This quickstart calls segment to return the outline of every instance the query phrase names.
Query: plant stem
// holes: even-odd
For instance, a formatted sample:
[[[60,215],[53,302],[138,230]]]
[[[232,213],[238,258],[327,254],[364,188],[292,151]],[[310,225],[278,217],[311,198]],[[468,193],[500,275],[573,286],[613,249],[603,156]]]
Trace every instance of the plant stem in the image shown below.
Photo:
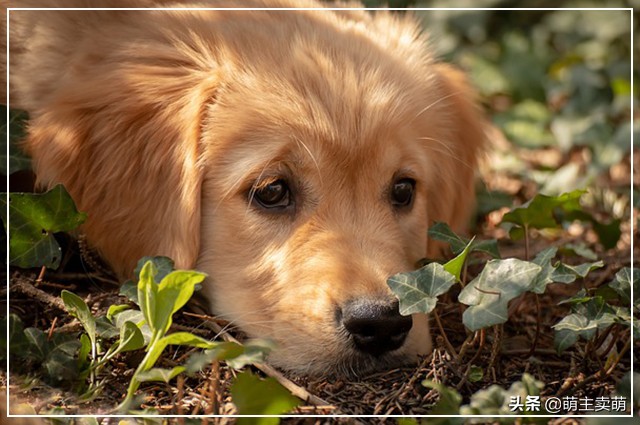
[[[540,310],[541,310],[539,298],[539,295],[534,293],[536,310],[536,323],[535,334],[531,348],[527,354],[527,358],[532,356],[535,353],[539,337],[540,331],[541,314]]]
[[[528,261],[529,261],[529,232],[528,225],[525,224],[524,226],[524,230],[525,250],[525,260]]]
[[[455,362],[458,358],[458,355],[455,349],[449,341],[445,332],[439,316],[436,310],[434,309],[432,313],[433,313],[435,319],[439,329],[444,341],[446,347],[449,352],[452,356]]]

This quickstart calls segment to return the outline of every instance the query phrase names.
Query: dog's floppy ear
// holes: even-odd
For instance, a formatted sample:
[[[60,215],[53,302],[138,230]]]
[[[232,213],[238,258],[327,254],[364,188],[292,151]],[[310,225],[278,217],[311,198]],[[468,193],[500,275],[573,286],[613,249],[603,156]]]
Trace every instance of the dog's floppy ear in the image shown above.
[[[147,255],[163,255],[171,257],[179,268],[194,267],[200,243],[200,194],[202,174],[200,133],[207,107],[213,100],[218,80],[214,70],[195,63],[193,52],[186,54],[174,46],[164,47],[151,43],[135,51],[100,52],[85,54],[86,60],[74,63],[74,77],[51,82],[51,90],[44,103],[33,111],[26,146],[33,159],[35,170],[42,185],[63,183],[81,210],[88,213],[88,219],[81,230],[85,234],[90,245],[97,249],[122,277],[130,275],[138,258]]]
[[[431,200],[428,213],[430,222],[445,222],[456,232],[461,233],[466,231],[475,206],[475,181],[478,162],[486,144],[488,124],[477,101],[476,92],[468,83],[464,72],[450,65],[441,63],[435,64],[436,78],[441,90],[440,95],[447,115],[446,119],[447,133],[446,137],[447,145],[446,152],[441,151],[437,174],[438,184],[432,185],[429,196]],[[435,256],[440,254],[442,246],[431,241],[428,247],[428,256]]]

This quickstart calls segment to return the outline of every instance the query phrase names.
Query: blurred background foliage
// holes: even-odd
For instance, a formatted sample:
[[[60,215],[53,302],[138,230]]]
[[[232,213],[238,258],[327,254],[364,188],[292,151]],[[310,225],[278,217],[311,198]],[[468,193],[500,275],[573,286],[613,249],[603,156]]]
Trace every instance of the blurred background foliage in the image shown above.
[[[631,73],[638,74],[631,63],[632,35],[631,10],[570,10],[566,8],[640,8],[640,1],[555,1],[541,0],[519,1],[489,0],[448,1],[444,0],[364,0],[364,6],[372,7],[453,8],[449,10],[424,10],[409,12],[418,15],[439,57],[464,69],[479,92],[489,115],[499,131],[492,138],[496,139],[500,155],[491,155],[489,167],[494,171],[510,173],[513,177],[532,182],[536,190],[548,194],[556,194],[577,188],[606,186],[617,194],[614,198],[625,197],[624,210],[628,208],[630,179],[629,156],[633,131],[636,147],[640,142],[638,131],[640,122],[637,117],[632,121],[631,97],[637,105],[638,89],[632,94]],[[498,10],[494,8],[553,8],[557,10]],[[462,8],[492,8],[485,10],[470,10]],[[634,24],[637,30],[639,18],[636,14]],[[640,56],[635,42],[635,59]],[[621,163],[626,165],[622,171],[618,168]],[[493,195],[493,203],[500,198]]]

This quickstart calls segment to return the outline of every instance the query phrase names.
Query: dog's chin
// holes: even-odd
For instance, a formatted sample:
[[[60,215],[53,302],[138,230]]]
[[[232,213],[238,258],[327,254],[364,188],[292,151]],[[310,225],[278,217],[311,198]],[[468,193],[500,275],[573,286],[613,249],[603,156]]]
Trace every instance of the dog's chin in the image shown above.
[[[392,369],[392,368],[411,365],[416,363],[418,358],[417,356],[399,352],[397,353],[392,352],[378,356],[374,356],[362,353],[355,350],[347,350],[338,358],[328,359],[317,359],[307,362],[297,362],[293,360],[289,361],[286,358],[275,355],[269,357],[268,362],[284,371],[289,375],[314,379],[320,378],[325,379],[356,379],[365,377],[374,373]]]

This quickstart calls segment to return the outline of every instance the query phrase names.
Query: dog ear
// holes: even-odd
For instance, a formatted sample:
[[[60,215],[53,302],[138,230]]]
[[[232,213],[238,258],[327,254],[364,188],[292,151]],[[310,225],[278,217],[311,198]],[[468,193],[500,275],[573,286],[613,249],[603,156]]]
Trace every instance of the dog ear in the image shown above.
[[[475,206],[475,182],[477,166],[487,141],[488,124],[477,101],[476,91],[468,84],[465,73],[449,64],[434,64],[443,108],[446,112],[447,134],[444,138],[447,142],[446,150],[437,152],[439,169],[436,177],[439,181],[430,188],[429,199],[431,199],[428,214],[430,222],[446,222],[456,233],[463,233],[467,230],[470,216],[473,214]],[[437,256],[442,254],[442,245],[431,241],[428,245],[428,256]]]
[[[26,147],[33,159],[34,168],[42,185],[64,184],[80,210],[88,213],[88,219],[81,229],[88,241],[114,268],[120,276],[129,276],[138,260],[145,255],[164,255],[172,258],[178,268],[192,268],[196,263],[200,241],[200,197],[202,174],[200,133],[204,115],[215,94],[218,79],[214,70],[195,63],[193,52],[186,54],[177,48],[150,44],[133,52],[114,49],[115,53],[85,53],[86,60],[74,64],[73,77],[51,82],[51,90],[44,103],[33,111]]]

